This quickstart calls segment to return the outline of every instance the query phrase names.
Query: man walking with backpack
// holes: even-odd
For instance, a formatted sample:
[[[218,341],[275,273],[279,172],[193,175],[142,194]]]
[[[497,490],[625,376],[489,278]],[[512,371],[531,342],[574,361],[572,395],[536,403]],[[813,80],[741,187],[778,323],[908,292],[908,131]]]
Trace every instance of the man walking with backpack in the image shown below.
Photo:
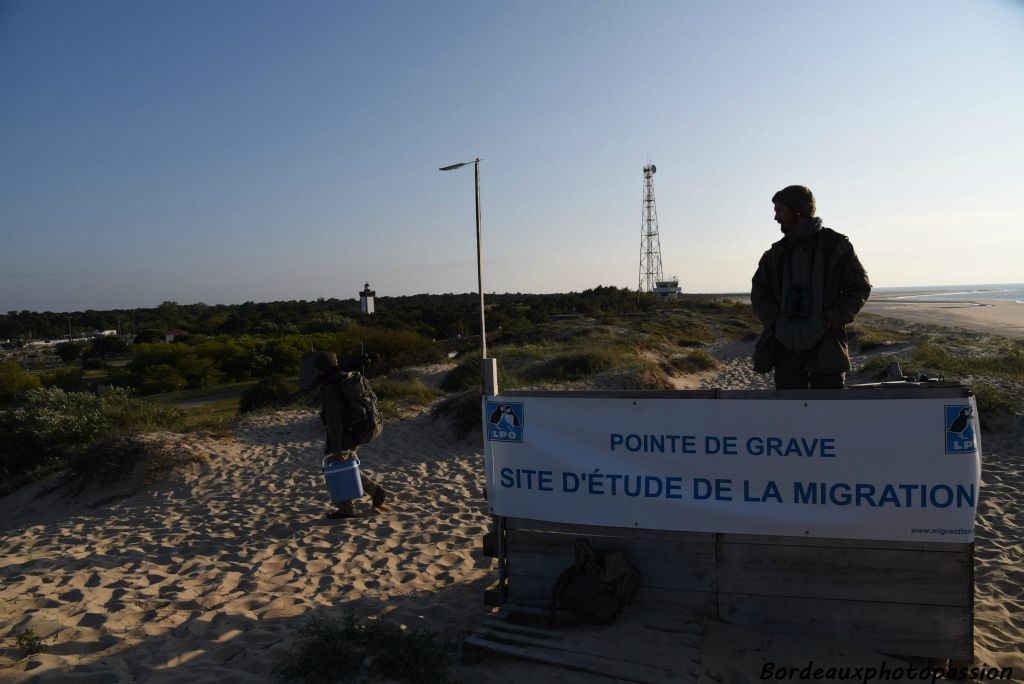
[[[371,441],[380,435],[381,426],[378,413],[374,409],[369,416],[353,416],[353,399],[350,395],[362,391],[373,396],[368,384],[360,374],[349,374],[342,370],[334,353],[320,351],[315,355],[315,364],[323,405],[320,418],[327,428],[325,453],[331,455],[330,461],[353,459],[359,444]],[[379,511],[390,494],[385,488],[360,470],[359,475],[364,491],[370,495],[373,511]],[[357,517],[353,499],[342,502],[336,502],[337,510],[327,514],[326,518],[333,519]]]

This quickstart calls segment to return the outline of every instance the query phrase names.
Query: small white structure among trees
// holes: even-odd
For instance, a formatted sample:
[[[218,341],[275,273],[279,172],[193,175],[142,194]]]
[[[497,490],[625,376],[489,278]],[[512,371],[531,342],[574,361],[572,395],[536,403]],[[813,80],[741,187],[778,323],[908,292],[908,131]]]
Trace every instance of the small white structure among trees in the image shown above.
[[[371,290],[368,282],[364,284],[364,290],[359,293],[360,299],[360,309],[363,314],[370,314],[374,313],[374,303],[375,291]]]
[[[678,278],[673,277],[666,280],[662,280],[656,281],[655,286],[652,291],[657,299],[661,301],[673,301],[678,299],[682,291],[679,285]]]

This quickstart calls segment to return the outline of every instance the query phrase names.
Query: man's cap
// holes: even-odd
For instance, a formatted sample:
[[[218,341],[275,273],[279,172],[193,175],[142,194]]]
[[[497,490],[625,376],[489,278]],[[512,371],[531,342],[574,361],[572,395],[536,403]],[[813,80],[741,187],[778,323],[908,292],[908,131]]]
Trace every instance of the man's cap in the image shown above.
[[[326,351],[318,351],[315,356],[314,361],[315,366],[318,372],[323,373],[339,367],[337,357],[335,353]]]
[[[798,213],[803,215],[808,218],[814,218],[816,211],[816,205],[814,196],[810,189],[804,186],[796,185],[792,185],[784,188],[773,195],[772,201],[783,205]]]

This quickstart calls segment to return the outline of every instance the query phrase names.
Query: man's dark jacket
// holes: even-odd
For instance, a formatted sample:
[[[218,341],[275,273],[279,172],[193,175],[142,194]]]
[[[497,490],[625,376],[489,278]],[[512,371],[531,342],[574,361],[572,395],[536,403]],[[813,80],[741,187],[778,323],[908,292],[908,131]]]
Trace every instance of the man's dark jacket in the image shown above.
[[[871,287],[868,277],[847,237],[821,225],[820,219],[813,219],[813,224],[804,226],[798,239],[786,235],[763,254],[752,282],[751,300],[754,311],[765,327],[755,351],[755,370],[766,372],[770,369],[775,347],[780,345],[795,353],[806,352],[806,370],[813,373],[845,372],[851,369],[845,325],[851,322],[867,300]],[[792,251],[802,249],[815,255],[811,261],[816,277],[809,278],[813,292],[813,310],[807,319],[786,319],[783,304],[789,296],[788,287],[793,277],[785,272],[793,262]],[[802,338],[813,343],[796,343],[795,338]]]

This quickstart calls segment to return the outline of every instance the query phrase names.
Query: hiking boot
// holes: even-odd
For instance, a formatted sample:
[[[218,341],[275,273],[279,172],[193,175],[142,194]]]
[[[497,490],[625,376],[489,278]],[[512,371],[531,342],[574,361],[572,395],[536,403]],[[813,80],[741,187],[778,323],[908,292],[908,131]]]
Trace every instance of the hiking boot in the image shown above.
[[[337,519],[354,518],[359,517],[356,511],[354,505],[351,501],[338,504],[338,509],[325,515],[329,519]]]
[[[389,492],[382,487],[378,485],[371,499],[372,509],[379,510],[383,506],[385,501],[389,497]]]

